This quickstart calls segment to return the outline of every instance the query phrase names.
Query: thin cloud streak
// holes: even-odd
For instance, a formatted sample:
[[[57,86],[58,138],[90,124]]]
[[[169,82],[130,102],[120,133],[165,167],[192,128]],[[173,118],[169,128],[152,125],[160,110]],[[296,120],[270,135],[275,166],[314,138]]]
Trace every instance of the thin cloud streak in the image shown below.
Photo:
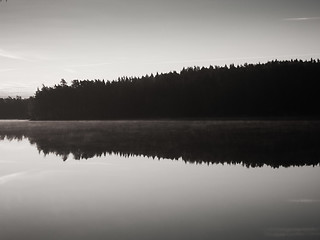
[[[307,21],[316,20],[320,20],[320,17],[310,17],[306,18],[288,18],[282,19],[285,21]]]
[[[10,51],[5,50],[0,48],[0,57],[9,59],[14,60],[18,60],[28,62],[46,61],[50,60],[51,59],[37,54],[36,53],[28,54],[15,53]]]
[[[28,60],[23,57],[19,55],[11,53],[5,50],[1,49],[0,50],[0,57],[11,59],[16,60]]]

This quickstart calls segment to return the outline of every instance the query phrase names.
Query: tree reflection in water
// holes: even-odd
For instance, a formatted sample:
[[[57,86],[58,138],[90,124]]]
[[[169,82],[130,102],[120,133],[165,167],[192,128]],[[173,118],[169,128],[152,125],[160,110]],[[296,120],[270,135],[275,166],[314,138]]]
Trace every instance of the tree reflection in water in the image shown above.
[[[28,138],[31,144],[36,145],[39,151],[45,154],[54,153],[66,161],[71,154],[77,160],[103,156],[114,153],[123,156],[140,155],[159,158],[180,159],[188,163],[211,164],[221,163],[232,164],[241,164],[248,167],[260,167],[266,164],[275,168],[282,167],[310,165],[317,166],[320,162],[320,150],[319,146],[320,138],[320,124],[316,121],[76,121],[68,122],[64,121],[48,122],[18,121],[5,121],[0,123],[0,138],[19,139]]]

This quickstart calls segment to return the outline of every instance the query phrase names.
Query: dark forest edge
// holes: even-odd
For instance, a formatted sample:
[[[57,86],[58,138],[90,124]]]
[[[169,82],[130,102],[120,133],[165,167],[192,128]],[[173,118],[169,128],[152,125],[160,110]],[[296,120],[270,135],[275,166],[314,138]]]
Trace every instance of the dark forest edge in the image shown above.
[[[140,77],[122,77],[116,81],[94,80],[73,80],[69,86],[63,78],[60,83],[52,87],[44,86],[36,91],[35,95],[28,99],[14,98],[0,99],[0,118],[5,119],[58,120],[97,120],[120,119],[180,119],[229,118],[320,118],[320,109],[317,104],[320,100],[319,88],[320,60],[311,60],[305,61],[300,60],[282,61],[273,61],[263,64],[246,64],[239,66],[232,65],[221,67],[217,66],[185,68],[178,72],[172,72]]]

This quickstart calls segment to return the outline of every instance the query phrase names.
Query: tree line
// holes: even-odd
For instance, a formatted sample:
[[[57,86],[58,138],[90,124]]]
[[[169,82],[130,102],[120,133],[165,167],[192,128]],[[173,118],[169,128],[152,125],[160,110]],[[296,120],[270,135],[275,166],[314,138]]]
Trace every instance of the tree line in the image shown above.
[[[73,80],[69,86],[63,78],[58,85],[50,87],[44,85],[36,91],[35,95],[27,100],[28,104],[24,106],[29,118],[37,120],[57,120],[132,119],[165,119],[188,118],[239,117],[319,117],[320,109],[317,104],[320,99],[319,88],[320,60],[311,60],[305,61],[300,60],[280,61],[273,61],[263,64],[246,64],[238,66],[232,65],[226,66],[194,67],[184,68],[179,72],[173,71],[168,73],[154,74],[138,77],[122,77],[113,81],[97,80]]]
[[[10,97],[6,98],[0,98],[0,119],[28,119],[30,116],[28,109],[30,103],[30,99],[22,99],[22,98],[18,96],[14,98]]]

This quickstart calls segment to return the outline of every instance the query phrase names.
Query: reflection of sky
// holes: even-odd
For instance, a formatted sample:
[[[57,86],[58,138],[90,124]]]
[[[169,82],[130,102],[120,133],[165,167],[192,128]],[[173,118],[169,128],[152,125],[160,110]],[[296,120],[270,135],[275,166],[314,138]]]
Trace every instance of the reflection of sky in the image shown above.
[[[75,79],[108,79],[112,80],[125,75],[132,76],[175,70],[194,65],[221,65],[233,63],[255,62],[279,59],[301,58],[306,59],[320,57],[319,38],[320,4],[318,0],[212,0],[69,0],[13,0],[0,3],[0,94],[11,93],[34,93],[37,87],[58,83],[62,77],[69,81]]]
[[[273,169],[268,167],[247,169],[241,166],[205,165],[186,164],[180,161],[156,160],[140,157],[122,158],[114,155],[87,160],[63,162],[60,158],[50,154],[46,157],[39,155],[35,147],[29,145],[28,140],[16,141],[0,141],[0,239],[21,239],[22,235],[26,239],[102,239],[263,239],[272,239],[285,236],[297,239],[318,239],[320,231],[319,219],[320,215],[320,194],[318,190],[320,178],[320,167],[285,168]]]

